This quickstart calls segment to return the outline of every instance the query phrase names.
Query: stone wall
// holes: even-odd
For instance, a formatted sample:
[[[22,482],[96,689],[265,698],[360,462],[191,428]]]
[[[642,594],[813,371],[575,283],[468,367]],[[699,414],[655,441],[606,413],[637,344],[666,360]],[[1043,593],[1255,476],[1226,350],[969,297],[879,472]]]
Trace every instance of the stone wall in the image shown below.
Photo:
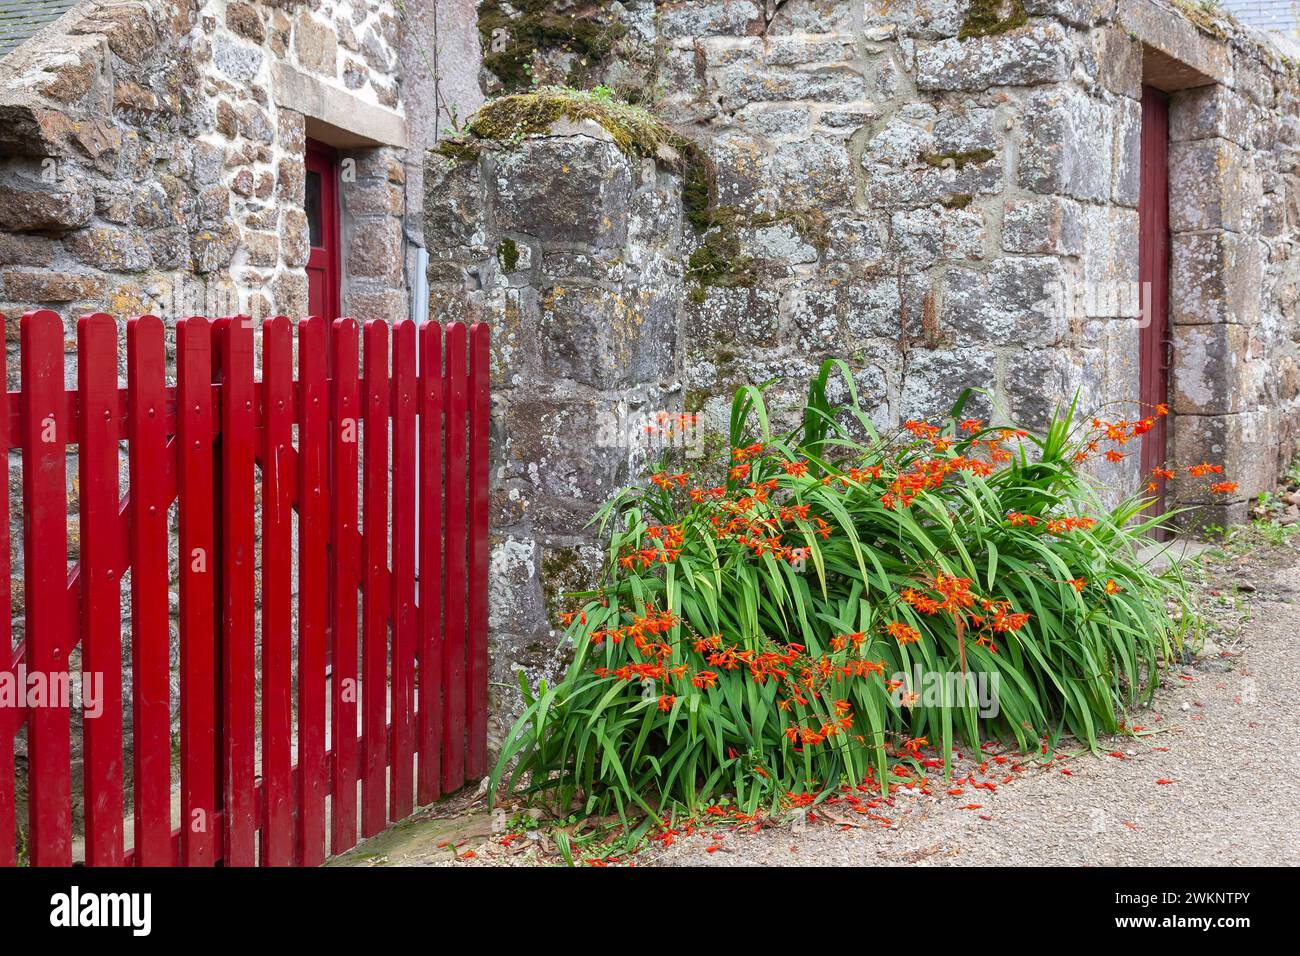
[[[717,163],[718,246],[730,252],[730,269],[692,272],[685,363],[686,406],[718,420],[735,385],[783,375],[798,383],[827,355],[849,358],[878,425],[941,412],[965,386],[991,387],[998,410],[1032,427],[1043,424],[1059,401],[1078,391],[1083,409],[1138,399],[1138,185],[1142,87],[1144,80],[1170,91],[1173,369],[1171,457],[1176,461],[1222,459],[1240,485],[1238,498],[1200,513],[1215,524],[1244,517],[1246,499],[1271,486],[1278,467],[1298,451],[1296,272],[1291,255],[1295,226],[1296,71],[1263,40],[1219,16],[1148,0],[920,0],[643,2],[565,6],[566,15],[599,25],[614,44],[594,77],[648,104],[702,144]],[[574,50],[561,46],[532,50],[533,74],[550,81],[572,78]],[[1100,469],[1109,486],[1126,492],[1140,488],[1138,455]],[[498,90],[510,80],[485,71],[485,87]],[[1184,502],[1206,503],[1177,486]],[[512,51],[509,23],[500,42]]]
[[[505,147],[484,149],[471,161],[458,161],[430,152],[425,173],[431,316],[437,320],[488,320],[493,326],[490,658],[492,741],[501,739],[517,699],[516,671],[523,669],[531,682],[553,678],[565,662],[550,626],[562,593],[589,585],[604,557],[593,530],[584,528],[598,504],[639,474],[656,447],[642,438],[658,412],[681,404],[684,273],[679,177],[621,152],[601,126],[586,123]]]
[[[1139,388],[1138,204],[1143,83],[1170,92],[1171,334],[1173,341],[1170,456],[1175,463],[1222,462],[1240,488],[1228,501],[1174,485],[1175,501],[1198,505],[1201,522],[1234,522],[1300,448],[1300,329],[1294,244],[1299,217],[1297,72],[1263,40],[1216,16],[1147,0],[914,0],[820,0],[625,1],[548,7],[574,41],[537,43],[532,5],[479,4],[485,92],[509,92],[531,82],[603,84],[654,110],[703,147],[717,170],[711,208],[684,210],[708,229],[681,229],[680,281],[655,289],[666,321],[648,320],[627,343],[624,257],[643,258],[630,239],[602,234],[597,216],[610,194],[601,179],[616,154],[568,137],[533,139],[462,167],[432,158],[424,228],[435,257],[429,272],[445,313],[488,319],[496,328],[495,493],[492,600],[496,680],[523,662],[533,678],[546,671],[556,636],[543,619],[547,595],[579,582],[589,537],[574,537],[582,523],[639,462],[635,455],[604,456],[591,434],[594,418],[625,397],[695,413],[722,428],[735,385],[784,378],[772,391],[796,399],[822,358],[845,358],[879,427],[942,413],[966,386],[989,388],[996,413],[1038,427],[1077,392],[1081,409],[1136,419]],[[1144,481],[1136,448],[1123,462],[1097,466],[1115,496],[1136,492]],[[646,334],[677,344],[678,358],[648,366],[624,358],[646,348]],[[519,246],[519,266],[503,272],[498,246],[509,237]],[[666,319],[675,304],[683,314],[680,335]]]

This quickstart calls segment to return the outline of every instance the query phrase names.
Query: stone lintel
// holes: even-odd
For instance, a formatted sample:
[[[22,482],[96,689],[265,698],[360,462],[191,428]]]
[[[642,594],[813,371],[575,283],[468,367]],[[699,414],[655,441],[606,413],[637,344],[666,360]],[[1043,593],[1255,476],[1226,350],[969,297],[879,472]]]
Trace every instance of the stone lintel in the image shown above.
[[[274,78],[274,98],[277,106],[294,110],[304,115],[307,136],[341,148],[373,146],[387,146],[405,148],[408,143],[406,121],[401,114],[381,106],[366,102],[345,90],[331,85],[282,63],[276,63]]]
[[[1120,0],[1117,15],[1118,24],[1144,45],[1144,82],[1166,91],[1190,88],[1216,82],[1232,85],[1232,67],[1227,43],[1203,33],[1180,12],[1154,0]]]

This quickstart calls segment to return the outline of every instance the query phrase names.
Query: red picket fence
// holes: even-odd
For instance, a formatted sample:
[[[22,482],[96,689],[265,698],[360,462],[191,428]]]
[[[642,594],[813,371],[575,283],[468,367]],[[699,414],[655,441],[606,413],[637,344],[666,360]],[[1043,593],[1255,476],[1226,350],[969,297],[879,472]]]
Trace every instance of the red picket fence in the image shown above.
[[[80,644],[82,674],[103,675],[102,711],[82,720],[85,863],[92,865],[315,865],[334,854],[375,832],[486,772],[488,327],[367,321],[361,333],[355,320],[262,321],[262,378],[254,378],[254,322],[245,318],[186,318],[176,324],[175,385],[167,385],[164,326],[156,316],[133,318],[126,329],[126,389],[118,388],[118,326],[104,313],[82,317],[77,326],[76,390],[65,390],[65,328],[57,313],[36,310],[20,320],[21,387],[0,410],[0,448],[22,450],[24,643],[12,642],[9,522],[0,522],[0,679],[54,679],[68,672],[70,652]],[[0,866],[16,864],[14,737],[27,725],[30,862],[36,866],[73,862],[72,716],[67,699],[25,697],[0,711]],[[170,710],[168,556],[179,559],[179,715]],[[130,569],[130,727],[124,736],[121,577]],[[79,562],[69,565],[67,455],[77,454]],[[124,847],[124,754],[131,755],[132,848]],[[179,813],[173,820],[173,718],[179,722]],[[119,443],[129,451],[128,489],[119,490]],[[168,526],[174,502],[178,533]]]

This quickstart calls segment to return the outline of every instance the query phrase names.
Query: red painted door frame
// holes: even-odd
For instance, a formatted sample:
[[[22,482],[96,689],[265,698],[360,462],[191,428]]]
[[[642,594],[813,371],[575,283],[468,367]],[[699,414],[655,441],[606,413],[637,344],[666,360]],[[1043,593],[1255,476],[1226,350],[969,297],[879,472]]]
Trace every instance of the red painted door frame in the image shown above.
[[[307,180],[307,214],[312,235],[309,255],[307,263],[309,312],[331,321],[340,316],[340,288],[341,284],[338,182],[338,156],[335,149],[308,139],[305,165]]]
[[[1168,96],[1161,91],[1147,85],[1143,89],[1142,110],[1139,209],[1139,280],[1144,311],[1139,350],[1141,415],[1155,417],[1155,426],[1142,438],[1141,461],[1144,483],[1150,480],[1152,469],[1163,466],[1167,459],[1167,417],[1156,415],[1155,405],[1168,403],[1172,345],[1169,335],[1169,299]],[[1158,481],[1157,501],[1147,513],[1156,514],[1165,512],[1165,482]]]

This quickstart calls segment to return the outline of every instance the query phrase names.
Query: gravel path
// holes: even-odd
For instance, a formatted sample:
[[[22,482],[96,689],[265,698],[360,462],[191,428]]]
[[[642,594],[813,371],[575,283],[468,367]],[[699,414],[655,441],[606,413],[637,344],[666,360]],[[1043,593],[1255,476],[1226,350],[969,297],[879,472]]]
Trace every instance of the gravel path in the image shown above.
[[[1251,568],[1249,555],[1239,563],[1256,588],[1244,654],[1209,659],[1170,678],[1141,724],[1166,731],[1139,738],[1115,738],[1101,748],[1126,754],[1125,758],[1081,756],[1048,768],[1025,773],[993,793],[966,788],[964,796],[897,797],[889,827],[841,829],[839,822],[853,814],[839,814],[835,822],[768,829],[755,833],[726,833],[718,840],[702,832],[638,856],[638,865],[704,866],[845,865],[1300,865],[1300,563],[1293,557],[1279,568]],[[982,806],[977,810],[960,809],[973,800]]]

